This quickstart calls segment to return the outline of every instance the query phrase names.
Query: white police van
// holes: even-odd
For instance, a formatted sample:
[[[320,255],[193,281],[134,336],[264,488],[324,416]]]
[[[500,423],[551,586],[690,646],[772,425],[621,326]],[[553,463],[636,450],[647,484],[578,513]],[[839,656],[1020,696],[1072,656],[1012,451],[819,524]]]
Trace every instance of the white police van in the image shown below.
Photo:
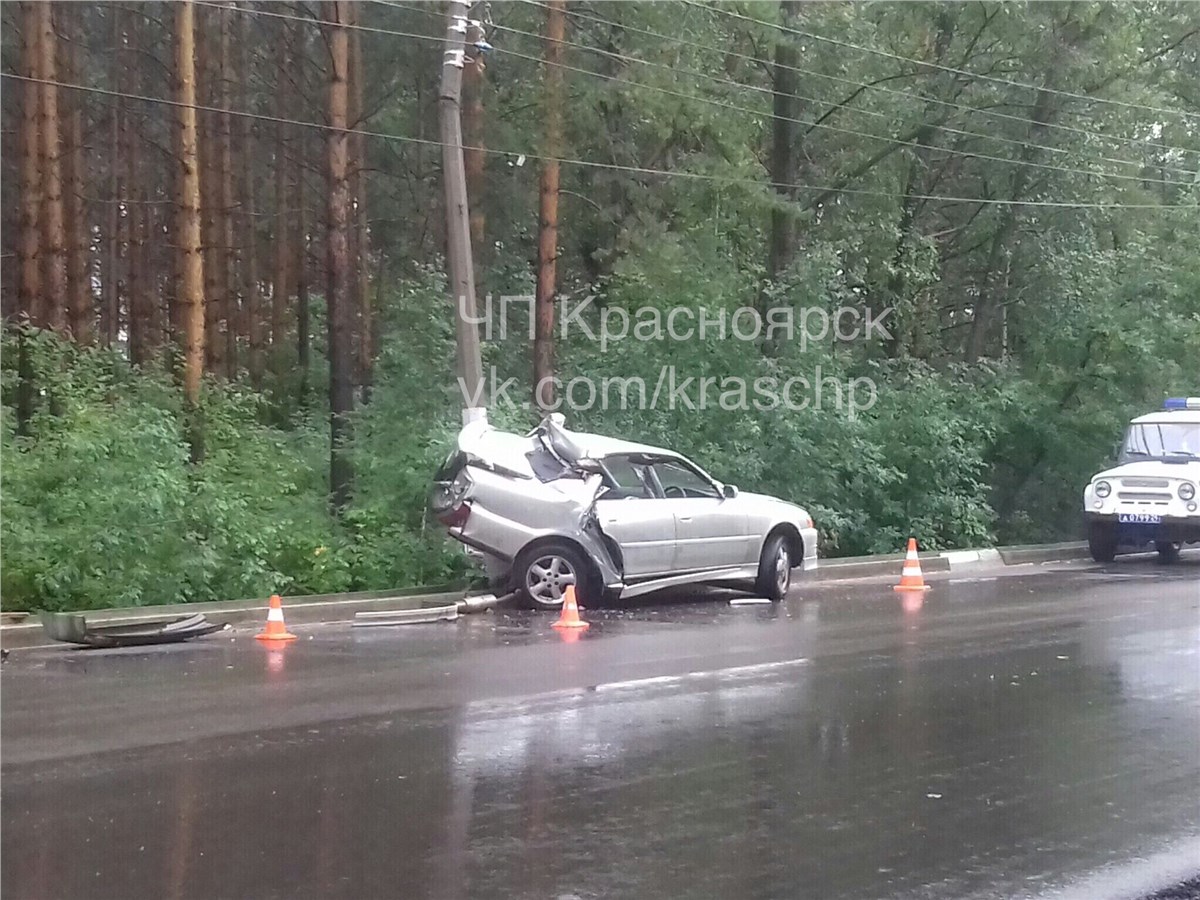
[[[1132,419],[1122,444],[1116,467],[1094,475],[1083,494],[1090,553],[1096,562],[1110,562],[1119,551],[1136,552],[1153,545],[1164,562],[1176,561],[1182,544],[1200,541],[1200,397],[1166,399],[1163,410]]]

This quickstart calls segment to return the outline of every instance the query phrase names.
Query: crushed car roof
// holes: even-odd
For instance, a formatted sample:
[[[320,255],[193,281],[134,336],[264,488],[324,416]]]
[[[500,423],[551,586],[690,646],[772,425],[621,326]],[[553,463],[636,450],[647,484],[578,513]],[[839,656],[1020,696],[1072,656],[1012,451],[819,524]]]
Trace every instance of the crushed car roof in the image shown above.
[[[635,454],[641,454],[677,458],[681,455],[677,452],[649,445],[593,434],[568,430],[563,426],[561,414],[554,414],[543,420],[540,429],[545,429],[555,442],[556,449],[560,449],[564,442],[575,451],[571,455],[577,458],[602,459],[609,456]]]

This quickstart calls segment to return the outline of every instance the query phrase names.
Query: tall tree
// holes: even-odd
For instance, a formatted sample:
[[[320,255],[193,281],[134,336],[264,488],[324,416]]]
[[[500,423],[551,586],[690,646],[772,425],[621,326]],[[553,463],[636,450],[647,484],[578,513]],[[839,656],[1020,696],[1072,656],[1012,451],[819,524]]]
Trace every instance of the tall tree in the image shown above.
[[[234,236],[234,210],[235,206],[234,183],[235,169],[233,157],[233,116],[228,112],[219,113],[220,225],[222,292],[220,317],[224,324],[224,346],[223,350],[224,374],[231,379],[238,375],[237,346],[239,310],[238,281],[241,265],[241,252]],[[231,109],[232,87],[237,77],[233,60],[233,9],[228,7],[219,10],[218,107],[224,110]]]
[[[84,344],[91,343],[93,328],[93,303],[89,264],[91,242],[84,191],[86,152],[84,141],[84,95],[76,91],[68,100],[66,170],[67,191],[65,200],[68,231],[67,262],[68,295],[67,304],[68,324],[75,341]],[[80,45],[83,40],[85,5],[72,5],[63,17],[69,20],[66,82],[78,83],[81,73]]]
[[[349,120],[353,129],[350,149],[351,163],[350,186],[354,219],[351,235],[353,285],[357,312],[358,332],[357,370],[362,402],[368,402],[373,381],[373,366],[375,349],[373,345],[373,316],[370,300],[370,244],[367,211],[367,193],[365,189],[366,145],[363,129],[365,111],[363,102],[365,77],[362,48],[361,29],[353,28],[350,32],[349,49],[350,59],[349,78]],[[356,17],[352,24],[357,25],[357,4],[351,4],[351,14]]]
[[[254,161],[259,157],[254,120],[247,116],[241,119],[241,191],[243,206],[241,243],[244,263],[242,274],[243,306],[240,329],[245,335],[249,350],[248,369],[253,387],[260,390],[264,373],[261,284],[259,271],[258,206],[259,195]],[[241,106],[246,110],[250,110],[251,83],[253,54],[251,49],[250,16],[241,16],[240,49],[242,76]]]
[[[193,461],[201,460],[205,452],[199,418],[200,381],[203,372],[205,335],[203,259],[200,228],[200,176],[198,156],[196,109],[195,12],[192,0],[182,0],[174,5],[175,92],[177,124],[177,140],[176,153],[179,166],[177,248],[180,257],[177,296],[183,316],[184,352],[183,379],[184,396],[191,418],[189,433]]]
[[[219,114],[211,110],[219,105],[219,36],[212,33],[213,18],[225,12],[205,5],[196,14],[195,33],[196,63],[196,90],[200,105],[210,108],[197,111],[199,176],[201,193],[201,235],[203,255],[205,336],[204,349],[206,370],[215,374],[223,374],[225,344],[222,332],[222,322],[224,309],[223,270],[225,258],[221,217],[221,175],[219,165]]]
[[[561,152],[562,130],[562,55],[565,36],[565,0],[549,0],[547,8],[544,81],[546,158],[543,163],[540,180],[538,260],[535,306],[534,371],[534,404],[542,411],[550,410],[554,402],[553,384],[550,380],[554,373],[554,336],[558,246],[558,209],[560,174],[558,158]]]
[[[109,110],[109,136],[108,149],[109,195],[102,241],[106,250],[101,272],[102,300],[100,311],[100,332],[104,346],[116,346],[119,330],[121,240],[120,242],[122,182],[121,149],[124,145],[123,129],[126,123],[125,99],[119,96],[113,98]],[[124,7],[117,5],[110,10],[111,26],[110,82],[119,93],[128,93],[122,89],[125,72],[123,22],[129,13]]]
[[[274,178],[275,219],[274,224],[274,248],[275,252],[270,314],[270,339],[273,355],[278,355],[283,346],[285,314],[290,293],[289,277],[291,244],[291,207],[299,191],[289,195],[289,126],[283,121],[294,108],[292,100],[295,88],[290,79],[294,44],[292,39],[295,24],[286,20],[279,20],[277,34],[275,76],[276,80],[275,103],[280,118],[275,127]]]
[[[143,147],[142,132],[145,122],[143,110],[130,108],[126,114],[122,155],[125,166],[125,195],[122,199],[125,209],[127,276],[126,281],[128,350],[131,361],[140,366],[151,360],[151,313],[153,288],[145,268],[147,231],[146,224],[148,193],[143,165]],[[142,55],[141,36],[145,24],[142,8],[135,7],[130,10],[127,39],[127,78],[135,95],[142,90]]]
[[[19,269],[18,294],[20,312],[39,325],[41,282],[39,253],[40,219],[42,206],[42,170],[40,164],[39,122],[41,87],[34,81],[25,81],[21,91],[20,156],[20,229],[17,252]],[[22,76],[38,78],[40,49],[40,4],[35,2],[22,3],[20,62]]]
[[[65,226],[64,222],[58,93],[58,42],[54,22],[53,3],[35,3],[38,17],[38,76],[41,80],[40,117],[40,166],[44,185],[41,221],[43,274],[42,281],[42,319],[49,328],[60,329],[65,325],[64,307],[68,294]]]
[[[328,278],[327,295],[330,423],[330,489],[334,509],[340,511],[348,505],[353,486],[353,473],[349,452],[351,429],[350,415],[354,406],[352,338],[353,299],[350,290],[351,283],[348,235],[351,201],[348,177],[349,134],[348,130],[349,21],[351,16],[349,0],[327,0],[323,4],[323,18],[328,22],[329,68],[327,117],[330,128],[327,141],[328,220],[327,229]]]

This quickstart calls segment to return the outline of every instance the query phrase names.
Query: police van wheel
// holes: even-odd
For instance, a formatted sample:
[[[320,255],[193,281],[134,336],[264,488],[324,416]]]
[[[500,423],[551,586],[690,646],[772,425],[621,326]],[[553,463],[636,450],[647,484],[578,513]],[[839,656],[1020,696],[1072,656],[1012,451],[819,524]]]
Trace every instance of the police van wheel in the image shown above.
[[[1090,524],[1088,532],[1088,543],[1090,554],[1094,561],[1100,563],[1111,563],[1115,558],[1117,547],[1116,529],[1109,525],[1099,522]]]
[[[1168,564],[1177,562],[1180,557],[1181,544],[1173,542],[1164,542],[1160,541],[1155,543],[1155,547],[1157,551],[1160,562]]]

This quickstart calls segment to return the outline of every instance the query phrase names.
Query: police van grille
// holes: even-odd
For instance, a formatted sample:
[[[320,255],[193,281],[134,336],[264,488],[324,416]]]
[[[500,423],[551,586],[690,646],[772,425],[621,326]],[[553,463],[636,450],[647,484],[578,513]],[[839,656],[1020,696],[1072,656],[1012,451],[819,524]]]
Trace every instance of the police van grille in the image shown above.
[[[1120,480],[1121,487],[1138,488],[1170,488],[1170,482],[1168,479],[1156,478],[1138,478],[1124,478]]]

